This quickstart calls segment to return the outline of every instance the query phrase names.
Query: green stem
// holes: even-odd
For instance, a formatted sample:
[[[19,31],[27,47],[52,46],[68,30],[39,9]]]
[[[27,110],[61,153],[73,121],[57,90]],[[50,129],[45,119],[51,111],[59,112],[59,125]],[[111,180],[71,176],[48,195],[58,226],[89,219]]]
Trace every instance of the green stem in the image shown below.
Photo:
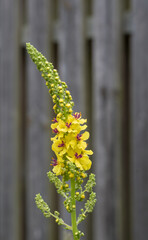
[[[74,240],[78,240],[78,239],[75,234],[77,232],[78,232],[76,220],[76,207],[72,211],[71,216],[72,229]],[[71,194],[72,202],[72,206],[74,205],[76,206],[75,194],[75,180],[73,179],[71,179]]]

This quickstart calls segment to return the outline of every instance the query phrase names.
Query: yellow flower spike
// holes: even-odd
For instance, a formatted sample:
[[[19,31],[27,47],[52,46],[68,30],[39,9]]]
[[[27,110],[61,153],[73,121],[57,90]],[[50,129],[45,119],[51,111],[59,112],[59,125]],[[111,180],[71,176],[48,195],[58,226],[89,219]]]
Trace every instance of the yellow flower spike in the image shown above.
[[[89,179],[90,183],[86,185],[83,192],[82,190],[81,184],[86,176],[85,171],[90,169],[92,163],[90,160],[88,155],[92,155],[94,153],[90,150],[85,150],[87,146],[86,141],[89,137],[89,133],[87,132],[80,133],[88,127],[84,124],[87,120],[81,118],[81,113],[76,113],[72,115],[73,110],[72,109],[74,105],[70,91],[67,90],[67,84],[61,81],[58,74],[57,70],[53,69],[53,65],[47,61],[45,57],[40,53],[29,43],[27,45],[27,50],[40,71],[42,76],[46,80],[46,84],[50,90],[49,91],[50,94],[54,103],[53,109],[54,109],[57,116],[54,120],[51,126],[54,136],[51,140],[53,141],[52,148],[57,158],[52,160],[51,164],[53,167],[52,169],[53,173],[49,171],[48,175],[52,182],[54,182],[58,192],[67,199],[64,202],[64,206],[66,207],[67,211],[71,213],[71,226],[67,225],[62,219],[58,217],[60,213],[51,214],[47,204],[42,200],[41,196],[38,196],[40,201],[37,206],[42,210],[44,215],[48,217],[48,215],[54,216],[57,223],[64,226],[67,229],[72,230],[74,239],[80,239],[83,234],[77,229],[77,225],[85,218],[85,213],[92,211],[95,200],[95,193],[92,192],[92,188],[93,184],[94,184],[93,175]],[[77,220],[76,207],[76,200],[85,200],[85,192],[90,192],[91,196],[90,197],[85,205],[85,212],[83,209]],[[71,183],[67,182],[70,178]],[[60,178],[56,177],[61,174]]]

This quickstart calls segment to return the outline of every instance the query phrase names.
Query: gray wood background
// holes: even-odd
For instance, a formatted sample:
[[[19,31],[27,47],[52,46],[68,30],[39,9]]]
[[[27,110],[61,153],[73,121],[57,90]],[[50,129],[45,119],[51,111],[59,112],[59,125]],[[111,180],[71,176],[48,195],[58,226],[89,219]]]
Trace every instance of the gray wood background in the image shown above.
[[[69,240],[73,237],[57,226],[53,219],[45,219],[35,205],[34,200],[35,194],[39,192],[54,210],[59,208],[67,221],[71,220],[62,208],[62,199],[58,197],[53,186],[48,181],[46,174],[50,167],[50,160],[52,155],[50,138],[51,134],[50,125],[53,114],[51,100],[43,80],[28,56],[25,49],[25,43],[30,42],[52,62],[59,71],[62,80],[67,82],[75,103],[75,111],[81,111],[84,117],[88,118],[88,127],[91,134],[89,145],[94,151],[92,169],[96,174],[97,183],[96,190],[98,200],[94,211],[81,226],[85,233],[83,240],[146,240],[148,235],[148,56],[148,0],[142,0],[84,0],[0,0],[0,240]]]

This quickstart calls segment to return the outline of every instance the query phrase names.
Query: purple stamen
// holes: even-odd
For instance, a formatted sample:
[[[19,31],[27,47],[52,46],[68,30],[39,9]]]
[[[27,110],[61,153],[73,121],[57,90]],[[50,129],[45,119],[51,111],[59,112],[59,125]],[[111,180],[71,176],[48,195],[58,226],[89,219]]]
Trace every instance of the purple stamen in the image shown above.
[[[57,164],[57,160],[53,158],[52,159],[51,164],[52,166],[56,166]]]
[[[77,119],[79,119],[81,117],[81,113],[76,113],[72,115]]]
[[[69,125],[67,122],[66,125],[69,129],[72,123],[70,121]]]
[[[78,153],[75,153],[75,156],[77,159],[82,158],[82,154],[78,155]]]
[[[77,134],[77,140],[79,140],[80,142],[82,135],[83,134]]]
[[[62,143],[57,146],[59,147],[63,147],[65,145],[63,141],[62,142]]]
[[[52,121],[55,123],[57,123],[58,122],[56,118],[55,117]]]
[[[53,132],[56,134],[59,133],[58,129],[56,128],[54,130],[53,128]]]

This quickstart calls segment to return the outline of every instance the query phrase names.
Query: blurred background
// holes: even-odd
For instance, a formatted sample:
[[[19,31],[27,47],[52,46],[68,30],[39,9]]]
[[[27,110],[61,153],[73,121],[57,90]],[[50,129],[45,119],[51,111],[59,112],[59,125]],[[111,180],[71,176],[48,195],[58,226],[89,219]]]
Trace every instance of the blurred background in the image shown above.
[[[88,127],[91,134],[89,146],[94,151],[92,172],[96,173],[97,184],[96,188],[97,196],[97,203],[94,211],[81,226],[85,233],[84,239],[91,240],[146,240],[148,236],[148,26],[148,0],[27,0],[0,0],[0,240],[69,240],[73,238],[68,234],[51,219],[45,219],[40,211],[36,208],[34,200],[35,194],[40,192],[46,202],[50,205],[52,210],[60,209],[69,223],[69,217],[62,209],[62,200],[56,193],[54,186],[48,182],[46,174],[49,170],[52,153],[50,140],[51,134],[50,126],[53,113],[51,100],[44,82],[34,64],[26,53],[25,43],[30,42],[52,62],[59,72],[62,80],[67,82],[75,103],[74,111],[82,111],[82,116],[88,119]]]

